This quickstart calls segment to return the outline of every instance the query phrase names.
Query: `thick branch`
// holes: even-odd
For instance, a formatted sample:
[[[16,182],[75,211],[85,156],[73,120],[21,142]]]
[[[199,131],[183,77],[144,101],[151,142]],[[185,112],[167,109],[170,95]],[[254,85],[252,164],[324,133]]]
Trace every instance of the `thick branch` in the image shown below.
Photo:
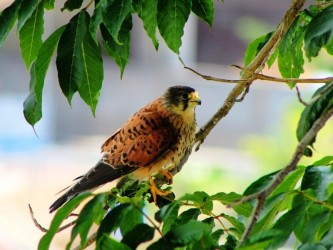
[[[248,225],[243,234],[240,243],[242,243],[250,234],[259,217],[259,215],[263,208],[266,199],[271,193],[283,180],[290,172],[294,171],[298,163],[302,157],[306,148],[313,140],[316,136],[320,129],[324,126],[327,121],[333,114],[333,106],[330,109],[314,122],[311,128],[305,135],[302,139],[297,146],[290,162],[277,174],[275,178],[269,186],[262,191],[258,193],[251,195],[245,197],[239,201],[230,205],[232,206],[250,201],[257,198],[257,203],[253,211],[249,221]]]
[[[210,132],[223,117],[226,116],[237,100],[240,95],[248,88],[255,78],[251,72],[257,73],[261,71],[265,64],[270,54],[272,54],[279,43],[281,39],[287,32],[289,28],[298,15],[301,9],[304,4],[305,0],[293,0],[288,10],[285,14],[277,28],[269,40],[265,45],[260,51],[251,63],[246,67],[241,79],[241,80],[245,80],[238,83],[232,90],[229,94],[227,98],[222,106],[216,113],[204,126],[200,128],[196,135],[196,142],[198,142],[197,150],[206,137]]]

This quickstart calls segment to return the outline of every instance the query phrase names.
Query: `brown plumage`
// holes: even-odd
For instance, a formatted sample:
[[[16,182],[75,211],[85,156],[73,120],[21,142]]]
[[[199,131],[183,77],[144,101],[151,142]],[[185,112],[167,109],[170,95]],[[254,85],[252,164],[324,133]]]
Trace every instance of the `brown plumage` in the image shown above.
[[[129,174],[140,181],[149,179],[154,200],[156,200],[156,194],[165,195],[166,193],[156,188],[152,176],[158,173],[164,174],[171,184],[172,176],[178,172],[187,160],[191,152],[195,139],[196,124],[195,117],[195,107],[201,104],[198,93],[192,88],[184,86],[175,86],[168,89],[165,94],[148,104],[137,112],[114,134],[102,145],[102,149],[103,157],[97,164],[84,175],[63,195],[54,202],[50,207],[50,212],[54,211],[76,195],[86,190],[90,190]]]

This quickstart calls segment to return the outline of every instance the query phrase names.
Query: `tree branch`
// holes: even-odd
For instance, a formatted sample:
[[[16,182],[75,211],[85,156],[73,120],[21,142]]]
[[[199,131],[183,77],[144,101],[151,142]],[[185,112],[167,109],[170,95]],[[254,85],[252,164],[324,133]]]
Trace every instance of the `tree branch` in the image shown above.
[[[298,163],[302,157],[306,148],[313,140],[319,131],[325,124],[329,118],[333,115],[333,106],[328,111],[315,121],[310,129],[299,143],[296,148],[291,160],[275,177],[271,184],[262,191],[258,193],[251,195],[245,197],[229,205],[233,206],[245,203],[255,199],[257,199],[256,207],[255,206],[249,221],[248,225],[245,230],[240,241],[240,245],[252,232],[254,226],[258,220],[260,212],[262,211],[266,199],[271,193],[282,181],[290,172],[294,171]]]
[[[289,28],[298,15],[301,9],[304,4],[305,0],[293,0],[289,8],[285,14],[277,28],[269,40],[259,52],[253,60],[245,69],[240,82],[237,82],[237,85],[232,89],[224,103],[218,110],[212,118],[203,126],[199,130],[196,135],[196,139],[197,145],[196,150],[198,150],[201,144],[210,132],[217,124],[221,119],[227,115],[237,100],[239,96],[245,93],[242,97],[245,97],[246,93],[245,91],[251,84],[255,79],[253,73],[257,73],[261,71],[265,64],[269,56],[273,53],[275,49],[278,45],[281,39],[287,32]]]

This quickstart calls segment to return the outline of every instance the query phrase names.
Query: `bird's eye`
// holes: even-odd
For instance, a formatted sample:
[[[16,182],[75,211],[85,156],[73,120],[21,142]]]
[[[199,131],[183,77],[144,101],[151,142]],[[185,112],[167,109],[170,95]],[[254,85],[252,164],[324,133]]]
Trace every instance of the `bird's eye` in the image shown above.
[[[182,100],[188,100],[189,98],[189,94],[182,94],[181,97]]]

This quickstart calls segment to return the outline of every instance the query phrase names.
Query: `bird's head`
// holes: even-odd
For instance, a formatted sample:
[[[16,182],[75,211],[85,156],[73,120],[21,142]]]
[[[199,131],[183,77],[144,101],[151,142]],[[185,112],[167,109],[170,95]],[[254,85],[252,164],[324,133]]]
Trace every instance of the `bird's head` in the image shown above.
[[[190,87],[186,86],[175,86],[168,88],[164,95],[165,102],[168,108],[169,108],[174,112],[178,114],[182,114],[181,113],[194,111],[194,110],[197,105],[201,105],[201,101],[199,95],[199,93],[194,89]]]

